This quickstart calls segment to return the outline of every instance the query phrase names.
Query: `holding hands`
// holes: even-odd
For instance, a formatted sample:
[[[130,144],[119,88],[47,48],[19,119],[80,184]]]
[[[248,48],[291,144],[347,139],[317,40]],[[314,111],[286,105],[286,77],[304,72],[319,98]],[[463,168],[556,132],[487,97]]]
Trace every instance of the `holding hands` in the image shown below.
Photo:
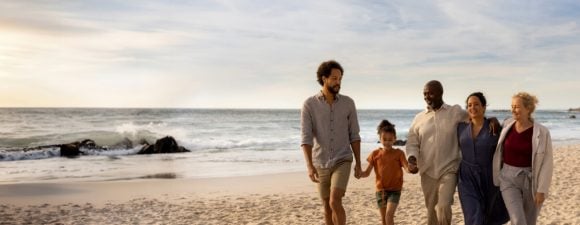
[[[408,171],[413,174],[414,174],[418,173],[419,169],[417,166],[416,157],[412,156],[411,155],[408,159],[408,162],[409,166]]]
[[[354,174],[355,178],[359,179],[365,176],[361,176],[365,173],[362,170],[360,163],[356,163],[354,170]]]
[[[367,171],[362,171],[360,178],[361,176],[361,178],[365,178],[369,176],[370,176],[370,174],[371,170],[365,170]]]

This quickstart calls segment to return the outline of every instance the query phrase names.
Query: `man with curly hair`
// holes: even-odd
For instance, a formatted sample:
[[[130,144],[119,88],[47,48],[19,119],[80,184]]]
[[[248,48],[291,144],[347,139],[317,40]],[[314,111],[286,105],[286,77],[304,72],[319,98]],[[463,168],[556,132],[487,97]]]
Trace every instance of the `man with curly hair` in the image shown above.
[[[317,79],[322,88],[318,93],[310,97],[304,102],[301,113],[301,132],[302,136],[301,145],[307,165],[309,178],[318,185],[318,189],[324,208],[326,224],[341,225],[346,223],[346,216],[342,201],[349,179],[353,156],[355,161],[354,176],[358,179],[362,172],[360,160],[360,144],[359,127],[356,109],[354,102],[350,97],[339,94],[344,70],[338,62],[331,60],[322,63],[319,67],[317,73]]]

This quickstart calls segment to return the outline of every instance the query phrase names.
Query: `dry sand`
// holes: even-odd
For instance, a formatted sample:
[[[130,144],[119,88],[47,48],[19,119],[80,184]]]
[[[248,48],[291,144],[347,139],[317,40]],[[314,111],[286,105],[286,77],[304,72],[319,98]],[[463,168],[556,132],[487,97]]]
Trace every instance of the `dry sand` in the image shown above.
[[[161,179],[88,183],[22,184],[0,185],[0,224],[264,224],[322,224],[322,208],[314,184],[309,181],[305,173],[288,173],[262,176],[186,180],[180,179],[169,180]],[[559,147],[555,151],[555,172],[550,194],[540,214],[539,224],[580,224],[580,155],[580,145]],[[344,203],[347,212],[348,224],[380,224],[378,211],[374,203],[374,178],[372,176],[361,180],[351,179]],[[395,223],[400,224],[426,224],[426,215],[419,183],[419,176],[405,174],[404,190],[396,214]],[[463,224],[463,216],[456,194],[453,209],[453,224]]]

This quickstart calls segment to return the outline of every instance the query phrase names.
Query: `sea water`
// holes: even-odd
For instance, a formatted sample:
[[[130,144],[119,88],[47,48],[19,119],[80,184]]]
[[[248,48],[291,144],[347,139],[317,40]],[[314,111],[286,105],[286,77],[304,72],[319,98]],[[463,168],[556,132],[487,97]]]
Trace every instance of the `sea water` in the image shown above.
[[[305,171],[306,167],[300,145],[300,111],[296,109],[131,109],[84,108],[0,108],[0,183],[103,181],[155,178],[194,178],[244,176],[288,172]],[[409,110],[357,110],[361,132],[361,157],[363,162],[369,152],[378,146],[376,127],[381,119],[387,119],[396,125],[399,139],[405,139],[413,118],[421,109]],[[535,119],[549,128],[555,145],[580,144],[580,119],[570,119],[571,113],[564,110],[536,111]],[[144,141],[151,143],[164,136],[173,136],[178,144],[192,151],[187,153],[137,155]],[[91,139],[108,150],[85,150],[86,154],[75,158],[59,158],[60,150],[56,145],[85,140]],[[509,111],[489,111],[486,115],[497,117],[500,121],[511,116]],[[134,144],[132,148],[114,147],[126,138]]]

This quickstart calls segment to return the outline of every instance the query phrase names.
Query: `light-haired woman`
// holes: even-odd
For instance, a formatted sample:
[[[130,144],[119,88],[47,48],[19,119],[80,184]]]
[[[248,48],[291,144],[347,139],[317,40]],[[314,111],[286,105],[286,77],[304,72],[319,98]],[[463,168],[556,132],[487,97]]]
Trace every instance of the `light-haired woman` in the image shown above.
[[[493,161],[493,169],[494,185],[499,186],[509,214],[511,223],[515,225],[535,225],[542,205],[546,198],[551,182],[553,170],[553,151],[550,133],[548,129],[533,119],[532,114],[535,110],[538,101],[536,97],[526,92],[519,92],[513,96],[511,106],[512,118],[505,120]]]

